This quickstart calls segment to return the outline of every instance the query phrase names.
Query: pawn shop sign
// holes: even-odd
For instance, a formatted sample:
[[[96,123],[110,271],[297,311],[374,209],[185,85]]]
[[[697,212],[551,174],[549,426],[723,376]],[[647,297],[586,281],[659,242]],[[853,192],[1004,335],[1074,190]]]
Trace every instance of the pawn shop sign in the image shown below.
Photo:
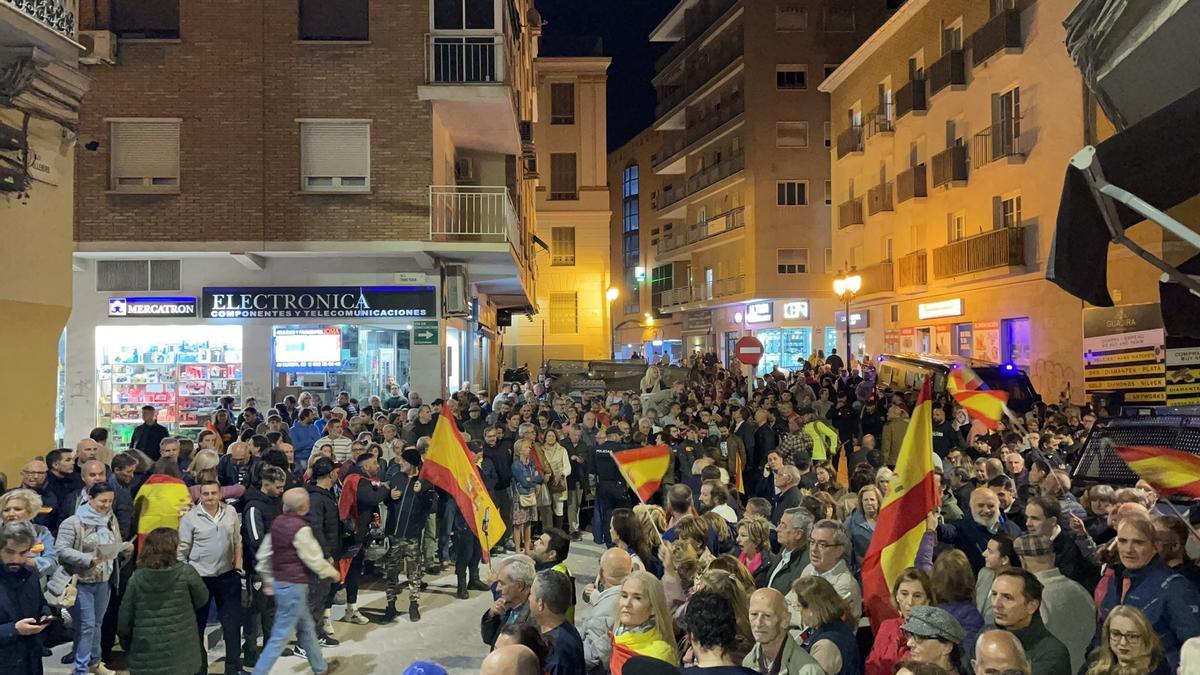
[[[754,366],[758,365],[763,356],[764,350],[763,344],[756,337],[750,336],[744,336],[736,343],[734,351],[735,358],[742,363],[747,365]]]

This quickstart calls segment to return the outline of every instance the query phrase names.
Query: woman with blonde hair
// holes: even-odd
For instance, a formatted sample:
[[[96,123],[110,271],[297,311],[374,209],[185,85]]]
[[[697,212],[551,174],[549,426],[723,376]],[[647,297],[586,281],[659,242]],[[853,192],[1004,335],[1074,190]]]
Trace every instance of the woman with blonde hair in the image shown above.
[[[34,517],[41,511],[43,504],[41,497],[32,490],[22,488],[12,490],[0,495],[0,518],[5,522],[29,522],[35,534],[35,539],[26,564],[40,576],[43,582],[48,581],[58,566],[54,535],[44,526],[32,522]]]
[[[216,451],[211,449],[198,451],[188,468],[187,475],[191,477],[189,489],[189,495],[193,504],[199,503],[201,488],[202,484],[209,481],[218,481],[218,466],[221,458]],[[241,498],[245,492],[245,486],[240,484],[228,486],[222,486],[220,491],[222,501]]]
[[[624,663],[634,656],[648,656],[678,667],[679,660],[676,648],[674,624],[668,609],[663,587],[657,578],[641,569],[628,574],[622,585],[613,624],[612,649],[609,666],[611,675],[621,675]]]
[[[513,510],[514,543],[517,553],[527,554],[532,551],[531,529],[532,523],[538,521],[537,489],[544,481],[544,476],[537,468],[532,459],[533,446],[530,441],[523,439],[517,441],[514,446],[514,459],[512,465],[513,484],[518,498]]]
[[[890,484],[895,476],[894,472],[886,467],[879,469],[876,475],[874,483],[876,487],[885,499],[890,493]]]
[[[752,577],[756,587],[765,587],[775,560],[771,552],[770,540],[771,524],[765,518],[755,515],[747,515],[738,525],[737,542],[740,548],[737,560]]]
[[[1118,605],[1112,609],[1102,626],[1099,644],[1093,649],[1086,675],[1168,675],[1172,673],[1159,638],[1146,616],[1138,608],[1127,605]]]
[[[701,569],[706,568],[714,557],[709,547],[711,529],[707,520],[700,516],[685,516],[677,522],[674,529],[678,541],[688,541],[694,546],[700,561]]]
[[[798,607],[801,620],[810,630],[806,648],[826,673],[845,675],[860,675],[862,671],[855,634],[843,618],[849,614],[849,607],[829,581],[821,577],[812,576],[799,578],[793,583],[791,593]]]

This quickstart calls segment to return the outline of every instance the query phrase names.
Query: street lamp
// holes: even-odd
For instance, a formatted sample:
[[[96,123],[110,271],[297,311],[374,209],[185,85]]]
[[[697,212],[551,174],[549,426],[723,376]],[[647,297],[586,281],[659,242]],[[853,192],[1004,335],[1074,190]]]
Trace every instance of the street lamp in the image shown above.
[[[845,303],[845,320],[846,324],[845,335],[845,366],[849,369],[851,348],[851,326],[850,305],[855,295],[861,290],[862,278],[855,273],[855,268],[851,267],[849,272],[840,274],[834,281],[834,293]]]
[[[614,312],[614,304],[620,294],[620,290],[614,286],[610,286],[606,291],[605,296],[608,302],[609,316],[609,321],[611,329],[610,352],[610,359],[615,359],[617,329],[613,322]]]

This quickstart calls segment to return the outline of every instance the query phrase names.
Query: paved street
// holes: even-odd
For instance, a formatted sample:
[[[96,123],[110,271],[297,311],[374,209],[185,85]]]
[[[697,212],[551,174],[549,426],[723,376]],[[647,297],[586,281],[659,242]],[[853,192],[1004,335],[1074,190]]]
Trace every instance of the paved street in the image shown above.
[[[491,600],[487,593],[473,593],[471,599],[463,601],[454,598],[455,576],[450,574],[427,582],[429,586],[421,601],[422,621],[413,625],[404,614],[389,626],[374,624],[359,626],[341,622],[334,623],[341,645],[324,650],[326,658],[336,657],[346,665],[348,673],[400,673],[414,660],[430,660],[445,666],[452,675],[475,675],[487,650],[479,638],[478,622]],[[602,549],[585,536],[584,542],[573,542],[568,564],[577,580],[577,593],[595,577]],[[373,583],[360,593],[364,613],[374,620],[380,616],[385,603],[382,585]],[[287,657],[278,661],[272,673],[310,673],[305,661],[297,657]],[[71,667],[59,665],[59,659],[69,648],[69,643],[54,648],[54,657],[45,661],[47,675],[67,675]],[[212,662],[210,674],[223,673],[223,646],[209,651]],[[585,616],[587,607],[580,598],[578,616]],[[406,607],[408,601],[402,596],[400,605]],[[339,616],[340,608],[335,608],[335,617]]]

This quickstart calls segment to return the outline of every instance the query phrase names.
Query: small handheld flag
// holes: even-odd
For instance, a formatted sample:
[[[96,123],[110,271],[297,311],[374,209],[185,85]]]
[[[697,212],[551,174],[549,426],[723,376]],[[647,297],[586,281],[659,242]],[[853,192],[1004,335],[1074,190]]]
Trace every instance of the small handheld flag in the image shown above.
[[[1007,392],[989,390],[978,375],[967,364],[954,364],[947,379],[947,390],[972,418],[977,419],[989,429],[994,431],[999,428],[999,421],[1002,417],[1008,398]]]
[[[1148,482],[1161,494],[1165,496],[1181,494],[1200,499],[1200,457],[1181,451],[1165,447],[1139,446],[1116,447],[1116,452],[1136,474]]]
[[[644,504],[659,487],[669,467],[670,461],[670,449],[664,444],[614,452],[612,455],[622,475]]]

